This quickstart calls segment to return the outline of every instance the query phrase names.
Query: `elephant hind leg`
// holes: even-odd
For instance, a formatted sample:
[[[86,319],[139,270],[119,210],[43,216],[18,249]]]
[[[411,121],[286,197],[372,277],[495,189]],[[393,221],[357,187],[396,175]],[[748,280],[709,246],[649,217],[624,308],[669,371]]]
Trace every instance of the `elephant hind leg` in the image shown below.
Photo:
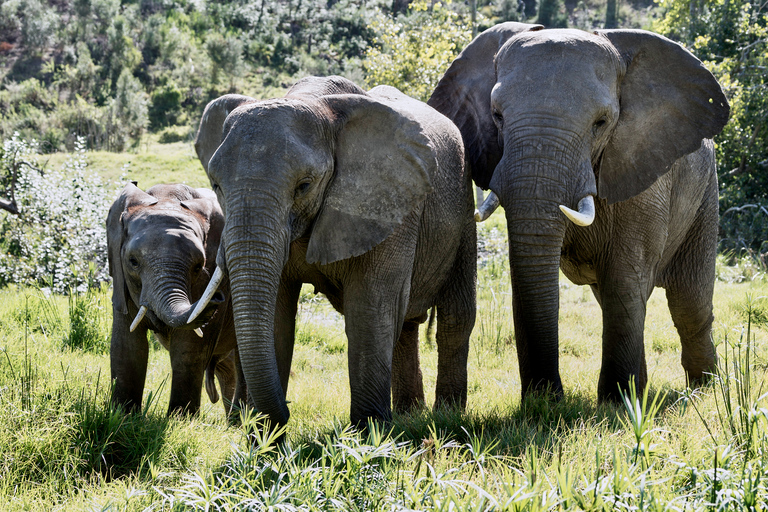
[[[462,410],[466,407],[467,397],[467,368],[470,336],[474,327],[476,315],[476,293],[477,275],[476,252],[476,229],[473,223],[465,229],[454,266],[445,285],[441,291],[436,303],[437,317],[436,343],[438,351],[438,366],[434,408],[458,406]]]
[[[425,403],[422,373],[420,368],[419,351],[419,322],[406,321],[394,348],[392,366],[392,401],[394,411],[398,413],[407,413],[422,407]]]
[[[706,199],[697,213],[697,218],[684,243],[666,269],[663,276],[663,282],[672,319],[681,339],[681,361],[689,385],[697,386],[706,382],[716,370],[717,360],[715,348],[711,335],[711,328],[713,320],[713,299],[715,276],[716,244],[718,224],[717,217],[717,186],[714,178],[707,192]]]

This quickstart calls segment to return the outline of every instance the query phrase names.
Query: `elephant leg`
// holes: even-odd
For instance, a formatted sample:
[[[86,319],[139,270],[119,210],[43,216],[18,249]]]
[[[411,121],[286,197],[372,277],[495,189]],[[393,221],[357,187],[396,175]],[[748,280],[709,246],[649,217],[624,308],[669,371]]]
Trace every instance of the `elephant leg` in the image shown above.
[[[681,339],[681,361],[689,385],[696,386],[706,382],[716,370],[717,360],[715,348],[711,335],[711,328],[713,320],[713,298],[715,278],[716,245],[718,225],[717,185],[714,179],[707,193],[707,199],[697,213],[697,218],[686,240],[665,270],[662,283],[666,290],[666,295],[672,318]]]
[[[245,379],[239,355],[239,351],[237,347],[233,351],[236,376],[236,383],[232,399],[231,406],[227,411],[228,417],[231,424],[238,424],[240,420],[240,411],[245,410],[248,405],[249,401]]]
[[[129,328],[131,320],[127,316],[113,310],[113,320],[110,350],[111,374],[113,388],[111,404],[121,406],[128,412],[140,410],[147,369],[149,348],[147,338],[147,330],[140,326],[131,333]]]
[[[192,330],[173,330],[169,337],[169,350],[172,370],[171,389],[168,414],[195,414],[199,411],[204,373],[210,359],[211,345],[214,341],[208,339],[200,340]]]
[[[392,395],[393,409],[398,413],[406,413],[419,408],[425,403],[423,385],[423,381],[419,358],[419,322],[405,322],[394,349],[392,364]]]
[[[386,276],[382,279],[364,279],[344,289],[345,329],[349,343],[348,358],[351,400],[350,419],[353,425],[365,427],[368,419],[391,421],[390,395],[392,384],[392,366],[394,345],[402,330],[408,299],[410,284],[410,274],[404,279],[395,279],[397,276]]]
[[[464,232],[453,269],[446,284],[441,291],[437,303],[437,323],[436,342],[438,350],[438,367],[434,408],[445,406],[450,407],[458,406],[462,410],[466,407],[467,397],[467,370],[470,336],[475,324],[476,310],[476,288],[477,274],[476,251],[476,229],[473,223]]]
[[[283,277],[278,291],[275,318],[275,349],[278,371],[283,391],[283,397],[286,398],[295,340],[296,318],[300,293],[302,284],[300,281],[290,281]]]
[[[636,390],[641,393],[647,382],[647,372],[643,339],[647,300],[652,290],[653,281],[631,273],[615,271],[602,278],[598,286],[603,315],[603,345],[601,370],[598,385],[598,399],[621,402],[621,393],[628,391],[630,381],[634,380]]]
[[[225,412],[225,414],[229,414],[235,392],[237,377],[237,371],[235,363],[234,349],[229,354],[219,359],[216,363],[214,371],[215,375],[218,380]]]

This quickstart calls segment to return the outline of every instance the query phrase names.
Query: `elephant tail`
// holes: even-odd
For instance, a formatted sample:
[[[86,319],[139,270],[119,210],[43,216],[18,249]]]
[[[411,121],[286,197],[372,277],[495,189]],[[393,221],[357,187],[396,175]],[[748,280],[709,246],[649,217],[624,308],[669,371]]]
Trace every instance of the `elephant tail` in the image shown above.
[[[215,383],[215,371],[219,358],[218,356],[212,356],[206,369],[205,376],[205,388],[209,398],[212,403],[218,402],[219,398],[219,394],[216,388]]]

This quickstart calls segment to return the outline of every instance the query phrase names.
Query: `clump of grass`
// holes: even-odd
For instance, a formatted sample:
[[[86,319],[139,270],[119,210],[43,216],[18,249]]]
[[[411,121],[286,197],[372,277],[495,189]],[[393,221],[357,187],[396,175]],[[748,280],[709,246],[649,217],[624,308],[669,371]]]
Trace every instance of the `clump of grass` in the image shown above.
[[[99,288],[89,288],[84,292],[79,292],[71,289],[68,299],[69,330],[63,340],[63,347],[98,353],[106,353],[109,349],[111,333],[108,326],[107,309],[104,304],[105,293]]]

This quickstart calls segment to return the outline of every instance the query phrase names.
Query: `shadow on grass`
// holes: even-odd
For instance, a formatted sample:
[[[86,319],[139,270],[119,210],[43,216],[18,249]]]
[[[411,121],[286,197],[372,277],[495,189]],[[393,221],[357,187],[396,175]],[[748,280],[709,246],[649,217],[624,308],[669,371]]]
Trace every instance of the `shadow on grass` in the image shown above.
[[[574,432],[589,430],[599,430],[608,434],[615,433],[626,428],[622,421],[626,416],[625,404],[599,403],[588,393],[566,392],[559,401],[545,395],[528,396],[522,403],[504,410],[494,410],[486,412],[462,412],[457,409],[440,409],[435,411],[425,408],[406,414],[395,414],[393,420],[382,429],[397,442],[408,442],[417,447],[430,443],[435,436],[445,442],[452,441],[462,446],[478,442],[484,443],[488,454],[515,457],[524,456],[529,448],[533,446],[541,453],[557,453],[558,445]],[[317,441],[335,439],[343,426],[339,425],[314,433],[292,438],[294,445],[306,445],[309,449],[302,454],[309,458],[321,456],[322,447]],[[677,414],[680,393],[670,389],[657,389],[650,387],[649,399],[659,393],[660,406],[658,415]]]

